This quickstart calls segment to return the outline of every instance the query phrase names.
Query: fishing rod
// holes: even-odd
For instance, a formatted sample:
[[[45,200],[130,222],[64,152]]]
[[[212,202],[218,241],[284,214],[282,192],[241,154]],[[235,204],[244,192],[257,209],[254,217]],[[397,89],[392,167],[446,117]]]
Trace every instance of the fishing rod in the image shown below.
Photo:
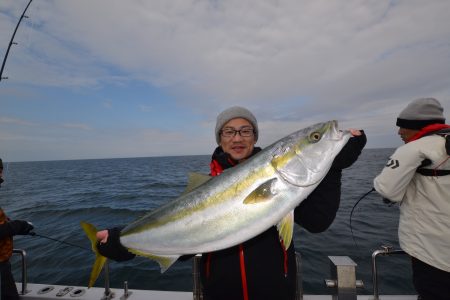
[[[4,58],[3,61],[2,66],[0,70],[0,83],[2,79],[8,79],[8,77],[3,77],[3,72],[5,65],[10,49],[13,44],[17,44],[18,43],[14,42],[14,38],[20,24],[23,18],[29,18],[25,14],[32,1],[33,0],[30,0],[28,4],[22,14],[16,26],[10,41]]]
[[[30,236],[34,236],[43,238],[47,239],[64,244],[70,246],[79,248],[85,250],[90,251],[92,250],[78,245],[67,242],[57,239],[43,235],[35,233],[36,232],[30,232],[29,234]]]

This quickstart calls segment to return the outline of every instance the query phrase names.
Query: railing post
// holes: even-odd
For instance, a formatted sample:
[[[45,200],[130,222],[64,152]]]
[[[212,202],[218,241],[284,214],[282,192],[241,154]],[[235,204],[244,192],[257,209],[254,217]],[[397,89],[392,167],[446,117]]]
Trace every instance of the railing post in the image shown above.
[[[19,254],[21,257],[21,261],[22,281],[22,288],[20,292],[21,295],[26,295],[24,294],[28,293],[27,288],[27,272],[26,255],[26,251],[22,249],[13,249],[13,254]]]
[[[295,252],[296,260],[296,273],[297,277],[296,286],[296,300],[303,300],[303,292],[302,265],[301,255],[299,252]]]
[[[105,287],[104,295],[102,298],[102,300],[106,300],[114,298],[115,295],[114,294],[110,288],[109,273],[109,266],[108,259],[107,259],[104,266]]]
[[[363,285],[362,281],[356,279],[356,274],[355,270],[357,265],[350,257],[346,256],[329,256],[330,262],[331,271],[331,275],[332,279],[325,280],[326,286],[334,289],[332,297],[335,300],[337,299],[342,300],[356,300],[357,298],[356,287],[362,287]]]
[[[378,279],[378,275],[376,259],[378,255],[387,256],[393,254],[404,254],[406,253],[402,250],[392,250],[392,246],[384,245],[381,246],[382,249],[377,250],[372,253],[372,272],[373,292],[373,296],[374,296],[373,300],[379,300]]]
[[[200,277],[200,265],[201,255],[195,255],[193,259],[193,299],[196,300],[202,300],[203,298],[203,294],[201,282]]]

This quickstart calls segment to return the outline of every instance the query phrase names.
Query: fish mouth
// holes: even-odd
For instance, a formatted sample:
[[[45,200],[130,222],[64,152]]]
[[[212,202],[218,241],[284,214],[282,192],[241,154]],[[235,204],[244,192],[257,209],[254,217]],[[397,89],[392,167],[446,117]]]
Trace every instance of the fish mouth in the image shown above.
[[[338,130],[337,133],[337,138],[334,140],[341,140],[347,135],[351,134],[349,130]]]
[[[337,141],[342,140],[346,135],[350,134],[350,131],[348,130],[339,129],[337,120],[332,120],[334,121],[330,121],[330,125],[328,126],[332,127],[330,129],[330,140]]]

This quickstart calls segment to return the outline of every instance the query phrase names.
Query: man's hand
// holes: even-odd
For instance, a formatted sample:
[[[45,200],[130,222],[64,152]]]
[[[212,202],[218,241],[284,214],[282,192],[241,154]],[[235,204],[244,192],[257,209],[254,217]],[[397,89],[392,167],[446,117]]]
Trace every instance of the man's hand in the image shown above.
[[[34,226],[30,223],[26,221],[22,220],[15,220],[8,222],[9,227],[11,235],[11,236],[18,235],[27,235],[29,234],[32,229],[33,231]]]
[[[391,206],[396,204],[396,202],[394,202],[386,198],[383,198],[383,202],[389,206]]]
[[[131,253],[120,243],[120,228],[115,227],[107,230],[104,230],[97,232],[97,237],[98,241],[97,244],[97,248],[100,254],[106,257],[116,261],[125,261],[133,259],[136,255]]]
[[[350,133],[354,136],[361,136],[362,134],[362,132],[360,130],[356,129],[349,129]]]

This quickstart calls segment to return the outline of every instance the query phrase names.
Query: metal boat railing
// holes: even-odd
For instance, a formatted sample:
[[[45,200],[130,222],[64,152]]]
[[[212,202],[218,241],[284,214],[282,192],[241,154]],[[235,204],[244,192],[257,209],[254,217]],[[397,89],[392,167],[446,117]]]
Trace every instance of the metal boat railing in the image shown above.
[[[377,250],[372,253],[372,274],[373,288],[373,292],[374,300],[379,300],[378,278],[378,273],[377,264],[376,260],[378,256],[386,256],[398,254],[407,254],[402,250],[394,250],[393,251],[392,246],[385,245],[381,245],[381,249]]]
[[[27,292],[27,271],[26,256],[26,251],[21,249],[13,249],[13,254],[18,254],[21,258],[21,265],[22,287],[20,293],[21,295],[25,295]]]
[[[361,280],[356,280],[355,270],[357,265],[347,256],[329,256],[330,261],[331,273],[332,279],[325,280],[326,287],[333,288],[333,299],[345,300],[348,299],[357,299],[356,289],[365,286]],[[372,270],[373,292],[373,300],[379,300],[377,256],[388,256],[398,254],[405,254],[404,250],[393,250],[391,246],[382,245],[381,249],[377,250],[372,253]],[[203,289],[200,278],[200,263],[201,255],[196,255],[193,260],[193,300],[203,300]],[[25,250],[19,249],[14,249],[12,253],[21,256],[21,279],[22,287],[19,293],[23,295],[27,294],[27,266],[26,259],[27,255]],[[296,253],[297,280],[296,287],[296,300],[303,300],[302,270],[302,261],[300,253]],[[105,284],[104,299],[112,299],[114,295],[110,288],[108,263],[106,262],[104,271],[105,273]],[[124,283],[124,295],[119,299],[126,299],[130,296],[132,292],[128,290],[128,285],[126,281]]]

